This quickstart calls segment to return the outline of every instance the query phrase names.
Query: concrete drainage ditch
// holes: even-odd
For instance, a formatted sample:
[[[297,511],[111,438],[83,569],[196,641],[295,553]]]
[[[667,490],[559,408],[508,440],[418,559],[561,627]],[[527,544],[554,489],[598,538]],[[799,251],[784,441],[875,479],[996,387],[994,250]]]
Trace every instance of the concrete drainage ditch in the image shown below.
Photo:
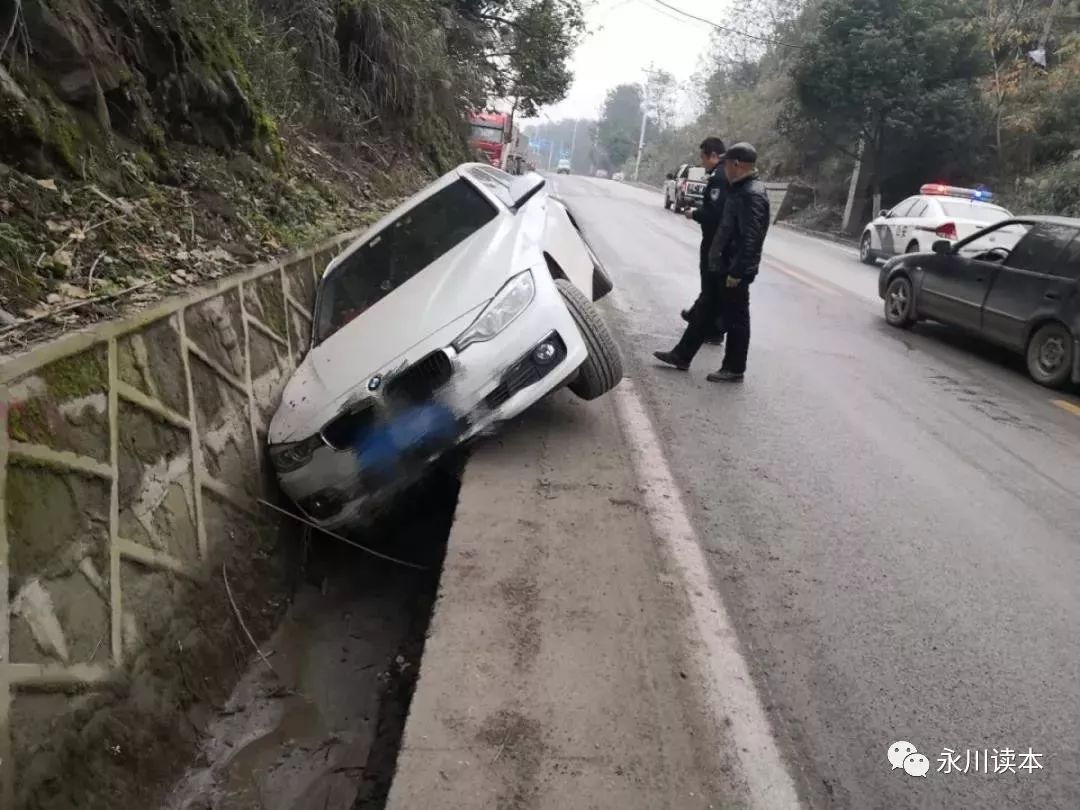
[[[0,807],[33,810],[143,810],[165,806],[200,808],[327,807],[378,807],[392,772],[395,747],[437,581],[435,573],[416,574],[327,540],[314,541],[306,569],[301,563],[300,529],[258,505],[273,485],[261,477],[266,428],[283,384],[307,346],[315,281],[326,264],[354,234],[121,320],[108,322],[0,362],[0,643]],[[457,484],[444,474],[416,496],[430,500],[380,528],[397,557],[438,548],[446,539]],[[254,658],[250,632],[270,664]]]
[[[384,552],[428,564],[428,570],[418,571],[378,559],[329,538],[307,537],[305,570],[282,622],[260,649],[266,659],[255,656],[229,698],[206,722],[197,761],[174,787],[161,810],[375,810],[385,806],[436,595],[441,564],[457,498],[458,478],[443,468],[411,494],[406,506],[358,538]]]

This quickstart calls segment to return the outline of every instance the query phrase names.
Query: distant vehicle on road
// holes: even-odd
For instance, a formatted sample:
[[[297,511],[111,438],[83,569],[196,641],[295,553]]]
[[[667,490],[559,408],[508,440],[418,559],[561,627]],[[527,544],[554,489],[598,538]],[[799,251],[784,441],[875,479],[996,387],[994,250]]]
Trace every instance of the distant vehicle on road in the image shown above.
[[[512,418],[563,385],[587,401],[601,396],[619,383],[623,373],[619,350],[593,302],[611,291],[612,284],[565,207],[545,192],[545,181],[538,173],[515,177],[485,164],[463,164],[422,190],[370,228],[328,266],[316,290],[310,347],[286,386],[269,428],[269,454],[283,489],[309,519],[328,529],[361,525],[418,478],[441,453],[498,422]]]
[[[703,168],[689,164],[683,164],[675,171],[667,174],[664,189],[664,209],[674,208],[675,213],[680,213],[687,207],[691,205],[698,205],[702,202],[707,178]]]
[[[601,179],[608,179],[608,172],[605,170],[597,170],[595,173],[595,177]]]
[[[1003,220],[955,244],[944,238],[933,243],[931,253],[903,255],[888,261],[880,271],[878,286],[888,324],[906,329],[919,320],[928,319],[962,328],[1001,346],[1025,355],[1029,374],[1037,383],[1055,388],[1080,379],[1080,219],[1056,217],[1026,217]]]
[[[571,172],[571,162],[568,158],[563,158],[558,161],[557,168],[557,174],[565,174],[569,175]]]
[[[1008,210],[990,202],[992,196],[989,191],[936,184],[927,184],[922,186],[918,195],[907,198],[893,208],[881,211],[877,217],[865,227],[860,239],[860,258],[864,263],[873,264],[880,258],[906,253],[928,252],[935,241],[944,240],[954,243],[994,223],[1013,216]]]
[[[623,172],[617,172],[612,175],[612,179],[618,182],[622,182],[625,180],[625,176]]]

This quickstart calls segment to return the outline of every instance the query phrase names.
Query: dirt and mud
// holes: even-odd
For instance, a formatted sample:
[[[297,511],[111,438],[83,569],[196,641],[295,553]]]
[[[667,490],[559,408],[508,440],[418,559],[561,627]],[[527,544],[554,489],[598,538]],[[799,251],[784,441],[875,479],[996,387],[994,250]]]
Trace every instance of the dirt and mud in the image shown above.
[[[358,540],[428,567],[421,571],[378,559],[335,540],[308,533],[303,536],[303,573],[282,623],[260,649],[266,660],[253,653],[247,670],[225,701],[204,709],[205,725],[193,763],[159,806],[163,810],[373,810],[385,805],[438,585],[441,563],[457,497],[456,468],[443,469],[413,492],[405,504]]]

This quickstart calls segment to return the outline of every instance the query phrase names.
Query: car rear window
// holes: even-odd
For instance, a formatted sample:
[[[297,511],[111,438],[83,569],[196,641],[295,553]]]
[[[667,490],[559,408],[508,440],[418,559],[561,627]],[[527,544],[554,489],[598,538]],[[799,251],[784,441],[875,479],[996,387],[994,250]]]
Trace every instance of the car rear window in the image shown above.
[[[342,327],[493,220],[497,211],[471,183],[459,179],[409,210],[342,261],[321,284],[316,307],[315,344],[321,343]]]
[[[941,200],[939,203],[947,216],[952,218],[977,220],[981,222],[993,223],[1012,216],[1006,209],[983,203],[976,203]]]

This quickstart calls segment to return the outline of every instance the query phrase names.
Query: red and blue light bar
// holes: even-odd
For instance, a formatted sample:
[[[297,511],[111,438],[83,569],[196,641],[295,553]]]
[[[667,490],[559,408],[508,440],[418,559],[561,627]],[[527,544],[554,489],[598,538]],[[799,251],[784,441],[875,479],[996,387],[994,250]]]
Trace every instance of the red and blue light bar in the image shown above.
[[[993,196],[991,192],[985,189],[973,189],[958,187],[935,183],[925,184],[920,188],[920,194],[927,195],[947,196],[963,198],[981,201],[989,201]]]

